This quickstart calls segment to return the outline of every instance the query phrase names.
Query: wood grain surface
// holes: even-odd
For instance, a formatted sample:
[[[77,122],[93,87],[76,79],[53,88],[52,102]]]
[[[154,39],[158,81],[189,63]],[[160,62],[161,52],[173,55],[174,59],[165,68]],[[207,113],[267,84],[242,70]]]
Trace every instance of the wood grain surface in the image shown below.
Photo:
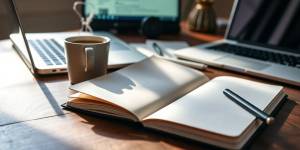
[[[205,144],[163,133],[158,132],[143,128],[138,124],[122,121],[104,117],[98,117],[66,111],[61,109],[60,104],[65,102],[70,91],[68,89],[69,83],[66,75],[61,75],[34,77],[13,49],[10,40],[4,40],[0,42],[0,149],[28,149],[32,150],[49,149],[113,149],[156,149],[160,150],[173,149],[214,149],[216,148]],[[255,149],[300,149],[300,88],[273,81],[271,81],[233,72],[212,68],[210,68],[203,72],[210,78],[226,75],[235,76],[251,80],[272,84],[279,84],[285,86],[284,91],[289,95],[289,99],[284,103],[276,116],[275,124],[264,129],[252,140],[246,148]],[[162,36],[161,40],[187,40],[189,44],[193,45],[216,40],[222,38],[219,36],[208,35],[190,32],[183,26],[182,34],[173,36]],[[128,42],[145,42],[144,38],[134,33],[129,33],[117,36]]]

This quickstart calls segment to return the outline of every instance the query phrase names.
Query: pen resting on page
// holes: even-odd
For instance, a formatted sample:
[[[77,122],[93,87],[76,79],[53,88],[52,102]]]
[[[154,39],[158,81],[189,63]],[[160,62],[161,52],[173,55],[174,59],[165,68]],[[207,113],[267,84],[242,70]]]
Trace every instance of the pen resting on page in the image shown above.
[[[246,100],[240,96],[229,89],[225,89],[223,92],[224,95],[234,102],[247,111],[264,122],[268,125],[270,125],[274,122],[274,118],[270,116],[252,104],[250,103]]]

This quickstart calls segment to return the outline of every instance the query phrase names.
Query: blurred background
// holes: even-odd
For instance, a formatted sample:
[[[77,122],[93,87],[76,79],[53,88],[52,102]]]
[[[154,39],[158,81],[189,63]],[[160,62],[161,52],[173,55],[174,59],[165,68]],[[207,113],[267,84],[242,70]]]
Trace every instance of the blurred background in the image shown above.
[[[78,0],[21,0],[18,2],[22,8],[21,10],[22,16],[22,20],[23,24],[28,31],[26,32],[50,32],[59,31],[72,30],[80,28],[79,20],[72,8],[74,1]],[[11,15],[7,8],[7,0],[0,0],[0,39],[6,39],[13,29],[13,25],[6,20]],[[231,10],[232,5],[234,0],[215,0],[214,7],[218,18],[228,18]],[[185,20],[190,11],[194,5],[195,0],[181,0],[182,2],[181,8],[182,12],[182,20]]]

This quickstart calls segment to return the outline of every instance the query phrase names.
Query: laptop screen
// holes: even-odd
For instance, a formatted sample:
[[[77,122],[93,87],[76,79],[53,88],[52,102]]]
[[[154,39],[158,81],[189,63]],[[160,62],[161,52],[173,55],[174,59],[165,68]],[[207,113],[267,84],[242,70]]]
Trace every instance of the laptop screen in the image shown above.
[[[238,41],[253,44],[274,48],[275,47],[287,51],[300,54],[300,0],[240,0],[237,4],[235,12],[228,34],[227,38]]]
[[[85,11],[85,15],[89,14],[90,12],[94,12],[95,14],[95,18],[99,20],[140,20],[144,18],[145,17],[157,17],[161,19],[162,20],[170,21],[174,21],[178,19],[179,13],[179,6],[178,0],[84,0],[87,4]]]
[[[35,71],[35,67],[34,66],[35,62],[33,61],[31,53],[29,49],[29,45],[28,44],[20,21],[17,12],[18,11],[15,0],[5,0],[3,1],[5,6],[9,6],[5,9],[11,14],[11,17],[7,17],[7,21],[10,23],[13,28],[13,30],[11,34],[10,33],[10,38],[15,40],[12,40],[12,42],[14,42],[15,47],[16,45],[18,46],[14,48],[18,48],[21,53],[18,54],[22,55],[20,56],[26,58],[24,59],[23,59],[29,68],[30,69],[34,72]]]

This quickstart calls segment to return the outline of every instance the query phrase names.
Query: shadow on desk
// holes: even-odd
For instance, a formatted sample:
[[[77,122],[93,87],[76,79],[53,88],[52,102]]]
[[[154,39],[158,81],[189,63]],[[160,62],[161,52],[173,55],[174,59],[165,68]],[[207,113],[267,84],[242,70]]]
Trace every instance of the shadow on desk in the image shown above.
[[[85,120],[81,123],[92,125],[91,129],[98,135],[112,138],[116,139],[127,140],[140,140],[144,141],[157,142],[182,148],[187,149],[199,149],[201,146],[201,149],[213,149],[217,148],[206,144],[183,138],[173,135],[156,131],[150,129],[144,128],[141,124],[119,119],[115,119],[110,117],[104,116],[92,116],[80,113],[79,116]],[[295,107],[300,107],[295,102],[290,100],[286,100],[278,111],[276,115],[275,114],[276,120],[274,124],[265,128],[262,128],[254,137],[245,148],[247,149],[252,148],[256,149],[262,145],[267,148],[273,148],[279,146],[283,148],[289,148],[289,142],[291,142],[291,139],[286,139],[283,137],[281,137],[281,132],[285,132],[287,124],[290,127],[291,123],[287,121],[288,117],[293,117],[292,113]],[[295,130],[299,133],[300,131]]]
[[[201,143],[184,138],[166,133],[145,128],[139,123],[137,123],[127,120],[122,119],[118,119],[107,116],[103,116],[82,114],[77,114],[86,121],[82,121],[82,123],[94,126],[91,128],[95,134],[106,137],[120,140],[133,141],[141,141],[155,143],[159,143],[164,146],[169,147],[177,146],[177,148],[190,149],[199,149],[200,146],[202,150],[203,149],[215,149],[217,148],[212,146],[204,143]]]
[[[52,75],[36,76],[36,81],[39,87],[50,105],[55,113],[60,116],[63,117],[65,116],[62,114],[65,114],[62,109],[60,105],[61,105],[62,97],[65,97],[65,95],[62,95],[56,96],[52,93],[59,93],[51,91],[51,89],[47,84],[63,82],[67,82],[66,83],[60,84],[54,88],[52,88],[52,90],[55,89],[59,91],[68,91],[68,85],[67,85],[69,81],[65,80],[67,79],[67,75],[66,74],[63,74],[59,75]],[[66,99],[68,98],[64,98],[62,99]],[[66,95],[68,94],[66,93],[65,93]]]
[[[61,108],[60,105],[59,105],[57,100],[53,95],[49,89],[44,82],[38,81],[37,82],[38,84],[43,93],[47,99],[49,103],[57,115],[61,115],[64,114],[64,113]]]
[[[291,100],[288,99],[282,106],[276,115],[275,121],[274,124],[263,129],[259,134],[251,143],[251,148],[255,149],[259,149],[263,145],[264,148],[267,149],[281,148],[282,149],[295,149],[295,147],[291,147],[290,145],[297,145],[298,142],[296,136],[300,136],[300,131],[296,129],[292,129],[293,127],[291,126],[299,126],[296,122],[292,122],[294,119],[291,118],[296,117],[294,114],[300,112],[296,112],[298,111],[300,106],[295,102]],[[284,131],[285,132],[293,133],[295,135],[289,135],[289,137],[287,137],[283,136]],[[292,137],[295,136],[295,138]]]
[[[45,124],[42,124],[45,126],[36,126],[35,123],[39,124],[43,119],[39,120],[35,120],[25,121],[16,122],[12,124],[8,124],[0,125],[0,149],[7,150],[28,149],[32,149],[36,150],[41,149],[45,149],[45,146],[47,147],[46,149],[54,149],[59,147],[59,149],[78,149],[78,147],[73,146],[70,142],[68,143],[61,139],[57,137],[56,136],[55,132],[50,132],[50,133],[44,130],[44,128],[48,126]],[[11,120],[17,120],[19,119],[0,111],[1,117],[5,117],[10,119]],[[56,117],[51,117],[54,118]]]

